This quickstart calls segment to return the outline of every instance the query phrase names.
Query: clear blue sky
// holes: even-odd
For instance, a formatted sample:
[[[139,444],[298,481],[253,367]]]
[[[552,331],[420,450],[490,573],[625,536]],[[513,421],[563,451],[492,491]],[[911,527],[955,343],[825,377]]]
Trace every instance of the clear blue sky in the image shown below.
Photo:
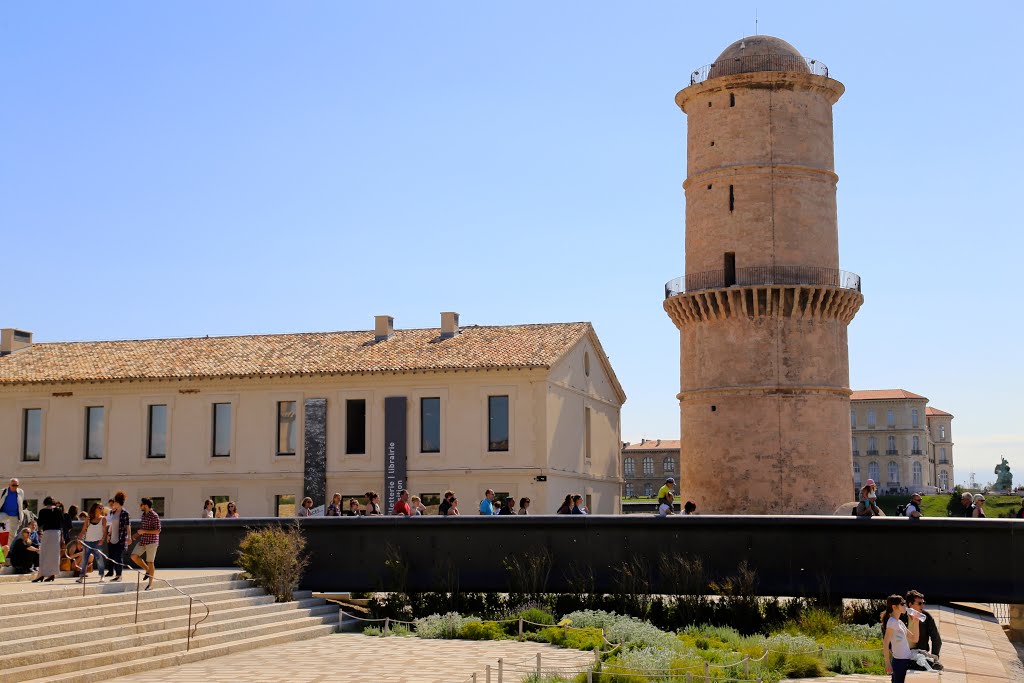
[[[754,27],[755,3],[517,2],[231,2],[7,4],[0,10],[0,237],[5,297],[0,304],[0,325],[27,328],[43,341],[370,328],[373,314],[393,314],[399,327],[437,326],[441,310],[458,310],[467,325],[592,320],[630,399],[622,412],[625,440],[678,435],[678,333],[661,308],[663,282],[683,273],[685,120],[672,101],[690,73]],[[849,330],[853,388],[907,388],[953,414],[958,482],[977,470],[979,482],[990,481],[999,454],[1008,456],[1018,481],[1024,480],[1024,428],[1021,424],[1021,225],[1022,93],[1019,3],[773,3],[759,7],[760,32],[780,36],[827,65],[848,90],[834,110],[842,266],[863,275],[866,302]]]

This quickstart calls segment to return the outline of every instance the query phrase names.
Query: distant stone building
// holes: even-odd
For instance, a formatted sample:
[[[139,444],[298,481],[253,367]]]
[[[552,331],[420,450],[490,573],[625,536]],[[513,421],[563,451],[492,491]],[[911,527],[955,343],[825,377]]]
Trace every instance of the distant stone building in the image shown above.
[[[951,428],[952,414],[928,406],[926,397],[901,389],[854,391],[851,397],[851,418],[854,483],[857,489],[870,478],[874,480],[882,492],[950,490],[954,484]]]
[[[681,446],[679,440],[658,439],[654,440],[643,439],[639,444],[624,443],[622,449],[622,467],[624,483],[623,498],[644,497],[654,496],[668,477],[678,478],[678,468]]]

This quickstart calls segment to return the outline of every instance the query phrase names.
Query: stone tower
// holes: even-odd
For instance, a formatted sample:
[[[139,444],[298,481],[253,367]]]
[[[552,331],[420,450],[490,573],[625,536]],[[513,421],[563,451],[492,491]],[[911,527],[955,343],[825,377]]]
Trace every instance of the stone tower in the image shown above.
[[[688,118],[686,198],[685,275],[666,284],[664,308],[681,332],[681,500],[692,500],[706,513],[756,513],[828,514],[853,497],[847,327],[863,301],[859,277],[839,270],[838,235],[831,107],[845,91],[820,62],[808,61],[786,41],[767,36],[751,36],[729,46],[713,64],[693,72],[690,83],[674,99]]]

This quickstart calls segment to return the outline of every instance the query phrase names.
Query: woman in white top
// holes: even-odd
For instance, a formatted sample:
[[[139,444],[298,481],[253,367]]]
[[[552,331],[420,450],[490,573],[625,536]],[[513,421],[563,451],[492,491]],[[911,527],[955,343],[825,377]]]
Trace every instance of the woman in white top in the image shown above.
[[[78,539],[83,542],[83,554],[81,564],[81,575],[77,582],[81,583],[85,581],[90,556],[95,556],[95,563],[99,573],[99,581],[102,582],[105,564],[103,555],[99,553],[100,548],[105,544],[108,536],[108,529],[107,520],[102,507],[99,503],[93,503],[90,509],[88,518],[84,523]]]
[[[214,510],[215,508],[213,499],[207,499],[204,503],[204,505],[202,513],[201,518],[214,518],[215,515]]]
[[[910,629],[900,620],[900,616],[907,611],[906,603],[903,597],[898,595],[890,595],[887,600],[887,611],[881,616],[884,627],[883,652],[886,673],[890,673],[892,683],[904,683],[911,661],[910,642],[918,642],[918,618],[909,619]]]

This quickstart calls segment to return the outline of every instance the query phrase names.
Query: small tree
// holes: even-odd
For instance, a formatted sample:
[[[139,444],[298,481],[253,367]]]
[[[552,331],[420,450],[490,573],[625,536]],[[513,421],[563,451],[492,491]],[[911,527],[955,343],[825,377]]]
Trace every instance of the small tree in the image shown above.
[[[274,596],[277,602],[287,602],[293,600],[293,592],[298,586],[308,563],[308,558],[305,553],[306,541],[297,523],[286,529],[276,526],[257,529],[249,529],[238,547],[236,564],[254,579],[255,583]]]

